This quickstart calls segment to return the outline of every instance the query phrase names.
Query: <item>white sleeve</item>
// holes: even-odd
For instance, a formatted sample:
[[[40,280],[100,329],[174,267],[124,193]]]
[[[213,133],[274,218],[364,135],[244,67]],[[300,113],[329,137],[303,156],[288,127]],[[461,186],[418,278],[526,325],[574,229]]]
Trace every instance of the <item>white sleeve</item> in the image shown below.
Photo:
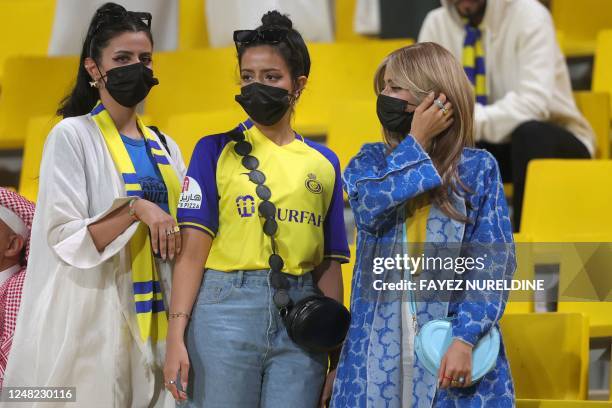
[[[44,224],[44,228],[49,246],[62,261],[72,266],[83,269],[96,267],[123,249],[135,232],[140,222],[135,222],[123,232],[102,251],[98,251],[89,232],[88,226],[129,202],[130,197],[121,197],[114,200],[108,209],[99,214],[89,216],[89,191],[96,187],[87,185],[85,169],[86,163],[83,146],[76,134],[77,130],[70,126],[59,124],[48,136],[43,155],[40,174],[41,193],[37,205],[37,210],[43,212],[41,220]]]
[[[519,124],[531,120],[546,121],[550,115],[549,108],[553,92],[555,73],[555,51],[557,46],[553,24],[549,15],[544,13],[536,20],[522,25],[516,47],[517,59],[511,62],[516,68],[519,80],[518,86],[495,103],[484,106],[476,103],[475,112],[475,136],[477,141],[482,140],[492,143],[499,143],[504,141],[508,136]]]

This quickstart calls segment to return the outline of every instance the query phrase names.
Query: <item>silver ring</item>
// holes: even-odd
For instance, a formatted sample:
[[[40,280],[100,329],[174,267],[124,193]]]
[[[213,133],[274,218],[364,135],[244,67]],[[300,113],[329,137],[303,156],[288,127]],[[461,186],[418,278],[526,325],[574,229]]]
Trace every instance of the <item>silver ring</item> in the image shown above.
[[[171,380],[167,381],[166,385],[172,385],[176,384],[175,380]]]
[[[465,382],[465,378],[463,377],[459,377],[457,381],[458,381],[458,382],[463,384]]]
[[[444,110],[445,110],[444,103],[438,99],[435,99],[434,102],[439,109]]]

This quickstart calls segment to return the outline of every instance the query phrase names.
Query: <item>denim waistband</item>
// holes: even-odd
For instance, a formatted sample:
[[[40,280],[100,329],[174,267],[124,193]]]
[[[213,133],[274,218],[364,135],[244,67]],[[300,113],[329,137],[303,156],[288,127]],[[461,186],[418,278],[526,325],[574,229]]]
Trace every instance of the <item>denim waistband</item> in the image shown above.
[[[211,269],[206,269],[204,275],[204,280],[219,280],[232,281],[234,286],[241,286],[246,283],[251,282],[256,282],[267,283],[270,270],[268,269],[256,270],[240,270],[228,272]],[[311,272],[307,272],[298,276],[284,273],[284,276],[288,279],[291,286],[294,287],[301,287],[305,285],[311,285],[313,281]]]

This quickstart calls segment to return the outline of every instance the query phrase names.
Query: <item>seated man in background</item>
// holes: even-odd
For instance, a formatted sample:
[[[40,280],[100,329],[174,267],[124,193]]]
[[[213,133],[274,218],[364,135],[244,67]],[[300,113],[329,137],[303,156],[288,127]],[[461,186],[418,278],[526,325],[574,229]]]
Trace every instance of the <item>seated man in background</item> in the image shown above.
[[[430,12],[424,21],[418,40],[435,42],[447,48],[463,63],[466,74],[474,86],[476,99],[475,114],[475,139],[477,146],[489,150],[499,163],[503,181],[513,181],[513,186],[514,231],[519,230],[527,164],[533,158],[589,158],[595,154],[595,139],[593,130],[578,110],[573,98],[567,66],[558,44],[552,19],[547,9],[536,0],[442,0],[442,7]]]
[[[21,293],[26,271],[27,258],[29,253],[30,232],[35,209],[35,205],[18,194],[0,187],[0,389],[4,378],[4,374],[11,346],[21,298]]]

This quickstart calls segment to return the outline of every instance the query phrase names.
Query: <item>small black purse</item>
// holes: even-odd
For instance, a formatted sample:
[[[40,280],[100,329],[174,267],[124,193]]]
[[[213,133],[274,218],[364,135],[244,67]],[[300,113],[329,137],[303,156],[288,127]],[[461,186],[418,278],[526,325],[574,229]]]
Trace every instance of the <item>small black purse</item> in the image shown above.
[[[337,301],[321,294],[308,296],[294,303],[288,295],[289,281],[282,271],[285,262],[276,250],[276,242],[274,236],[278,229],[278,225],[275,216],[277,207],[270,201],[271,191],[265,184],[266,176],[258,169],[259,165],[258,159],[251,154],[252,146],[245,138],[240,126],[229,133],[230,138],[235,142],[234,149],[236,153],[242,157],[242,164],[248,171],[249,180],[256,185],[256,194],[261,201],[258,207],[259,215],[264,218],[263,233],[271,238],[272,253],[269,258],[270,274],[270,284],[275,290],[273,297],[273,301],[279,312],[291,340],[303,349],[313,352],[330,352],[342,345],[348,331],[350,323],[350,313],[344,305]]]
[[[329,352],[338,348],[343,342],[347,334],[350,322],[350,313],[346,307],[332,298],[321,295],[313,295],[300,300],[291,309],[284,320],[289,337],[304,349],[316,352]]]

